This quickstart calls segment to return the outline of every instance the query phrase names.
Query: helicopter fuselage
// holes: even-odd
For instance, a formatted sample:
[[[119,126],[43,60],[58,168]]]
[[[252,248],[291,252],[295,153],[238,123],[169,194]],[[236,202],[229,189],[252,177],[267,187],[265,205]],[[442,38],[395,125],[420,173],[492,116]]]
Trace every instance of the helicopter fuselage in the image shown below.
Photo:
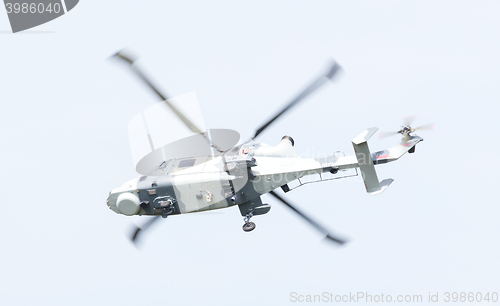
[[[416,136],[391,149],[367,154],[370,156],[360,156],[363,152],[357,152],[356,156],[338,156],[333,155],[322,158],[300,158],[293,146],[293,140],[286,135],[277,146],[253,143],[237,146],[222,155],[175,159],[164,162],[157,168],[163,170],[165,175],[143,176],[127,182],[122,186],[111,191],[106,202],[109,208],[119,214],[132,215],[162,215],[167,213],[171,215],[198,212],[223,208],[239,205],[242,214],[250,212],[257,214],[266,213],[270,209],[259,200],[261,195],[308,175],[326,173],[331,174],[346,169],[360,167],[360,157],[363,163],[372,165],[385,163],[397,159],[422,139]],[[368,139],[361,139],[365,144]]]

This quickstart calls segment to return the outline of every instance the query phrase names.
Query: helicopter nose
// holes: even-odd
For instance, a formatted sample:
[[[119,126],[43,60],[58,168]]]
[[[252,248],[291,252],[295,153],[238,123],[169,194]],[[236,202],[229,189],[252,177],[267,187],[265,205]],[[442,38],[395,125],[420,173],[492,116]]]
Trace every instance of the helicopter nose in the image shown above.
[[[137,178],[124,183],[121,187],[111,190],[108,196],[106,203],[109,208],[110,209],[119,214],[132,215],[136,214],[140,208],[140,200],[137,194],[137,183],[140,178]]]

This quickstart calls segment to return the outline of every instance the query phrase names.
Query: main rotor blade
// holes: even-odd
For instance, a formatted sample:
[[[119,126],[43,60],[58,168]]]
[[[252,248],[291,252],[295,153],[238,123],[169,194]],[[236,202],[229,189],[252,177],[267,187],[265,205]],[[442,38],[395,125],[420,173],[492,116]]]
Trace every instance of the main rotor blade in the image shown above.
[[[277,199],[293,210],[295,212],[308,222],[319,231],[323,234],[324,234],[326,238],[334,242],[338,243],[342,245],[346,242],[342,239],[335,237],[331,234],[324,228],[316,222],[300,211],[285,200],[278,195],[273,191],[268,192]]]
[[[286,106],[286,107],[270,120],[258,129],[252,139],[254,139],[261,133],[270,125],[283,114],[299,102],[306,98],[310,94],[323,85],[327,80],[331,80],[337,73],[341,68],[335,61],[333,61],[326,74],[320,76],[313,82],[302,92]]]
[[[126,55],[121,52],[117,52],[114,56],[123,60],[130,65],[130,67],[135,74],[151,89],[156,93],[161,100],[165,102],[168,106],[179,118],[193,133],[203,133],[200,129],[186,117],[171,103],[167,101],[168,97],[160,92],[159,90],[145,75],[134,63],[135,60]]]
[[[136,227],[133,232],[131,237],[131,241],[135,244],[137,243],[139,235],[142,231],[144,231],[154,223],[158,220],[161,219],[160,216],[155,216],[153,217],[142,225],[141,227],[137,226]]]

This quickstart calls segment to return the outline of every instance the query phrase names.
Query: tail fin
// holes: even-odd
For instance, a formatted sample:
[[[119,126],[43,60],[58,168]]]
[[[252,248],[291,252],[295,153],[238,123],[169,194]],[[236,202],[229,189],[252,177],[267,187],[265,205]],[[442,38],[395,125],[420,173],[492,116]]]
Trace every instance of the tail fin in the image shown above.
[[[368,193],[375,195],[383,192],[393,181],[393,179],[386,179],[380,182],[379,182],[372,158],[372,155],[370,151],[368,146],[367,141],[379,128],[374,127],[366,130],[355,138],[352,141],[359,167],[361,171],[365,186]]]

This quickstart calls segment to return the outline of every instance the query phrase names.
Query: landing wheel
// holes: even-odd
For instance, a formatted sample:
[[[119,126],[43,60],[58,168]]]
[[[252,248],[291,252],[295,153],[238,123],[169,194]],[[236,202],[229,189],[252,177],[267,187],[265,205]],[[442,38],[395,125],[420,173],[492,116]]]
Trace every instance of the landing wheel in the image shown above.
[[[254,222],[248,222],[244,224],[243,227],[242,227],[245,232],[249,232],[255,229],[256,226]]]
[[[163,208],[162,211],[162,218],[166,218],[171,214],[173,213],[174,209],[172,208]]]

